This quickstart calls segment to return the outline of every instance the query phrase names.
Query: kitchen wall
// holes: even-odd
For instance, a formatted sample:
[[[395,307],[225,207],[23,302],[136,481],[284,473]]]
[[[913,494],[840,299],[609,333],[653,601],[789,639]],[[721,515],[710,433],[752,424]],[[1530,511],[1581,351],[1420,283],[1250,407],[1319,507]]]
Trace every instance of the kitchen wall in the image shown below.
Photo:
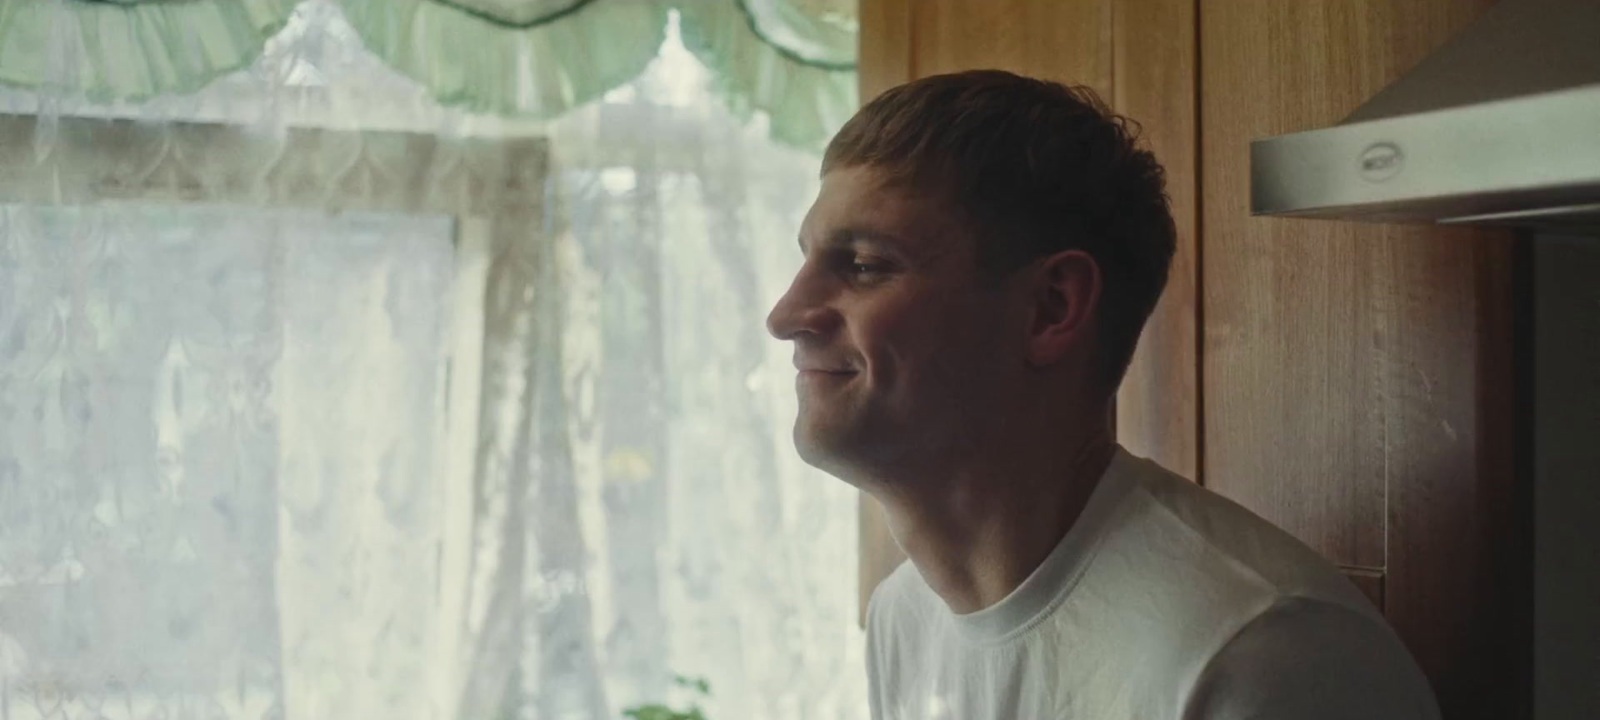
[[[1543,235],[1534,242],[1534,464],[1534,699],[1537,718],[1600,718],[1600,522],[1600,399],[1600,231],[1584,235]]]

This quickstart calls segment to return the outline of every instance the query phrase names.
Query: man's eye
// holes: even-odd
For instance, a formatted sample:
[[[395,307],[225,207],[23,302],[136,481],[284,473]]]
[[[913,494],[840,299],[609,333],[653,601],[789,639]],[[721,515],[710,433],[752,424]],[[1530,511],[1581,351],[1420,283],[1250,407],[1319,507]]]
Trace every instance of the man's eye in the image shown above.
[[[856,259],[849,262],[849,269],[852,274],[860,276],[878,276],[886,274],[892,269],[888,263],[876,260]]]
[[[830,263],[838,276],[849,282],[859,284],[869,284],[878,282],[893,274],[895,270],[893,263],[879,258],[851,253],[840,253],[830,257]]]

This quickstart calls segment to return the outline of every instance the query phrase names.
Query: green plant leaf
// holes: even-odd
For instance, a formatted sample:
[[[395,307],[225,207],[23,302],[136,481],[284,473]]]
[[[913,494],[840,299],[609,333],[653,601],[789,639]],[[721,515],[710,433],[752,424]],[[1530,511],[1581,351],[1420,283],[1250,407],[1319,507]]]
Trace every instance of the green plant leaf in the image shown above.
[[[706,720],[703,710],[697,705],[691,705],[688,710],[680,711],[674,710],[667,706],[657,703],[628,708],[623,711],[624,717],[634,720]],[[689,677],[674,673],[673,680],[675,685],[692,691],[706,697],[710,697],[710,682],[702,677]]]
[[[627,709],[623,711],[623,715],[634,720],[678,720],[679,714],[664,705],[652,704]]]

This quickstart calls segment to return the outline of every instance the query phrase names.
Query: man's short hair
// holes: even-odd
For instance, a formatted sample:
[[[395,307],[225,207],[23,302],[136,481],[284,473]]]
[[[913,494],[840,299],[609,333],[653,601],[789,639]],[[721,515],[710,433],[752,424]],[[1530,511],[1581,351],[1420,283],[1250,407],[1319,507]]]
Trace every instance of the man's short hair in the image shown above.
[[[1071,249],[1082,249],[1096,261],[1103,277],[1099,313],[1107,392],[1114,391],[1125,373],[1140,334],[1165,285],[1175,246],[1176,231],[1165,192],[1164,172],[1150,151],[1137,146],[1138,124],[1111,112],[1093,91],[992,69],[926,77],[888,90],[863,107],[833,138],[824,155],[822,174],[841,167],[868,166],[888,173],[891,179],[937,195],[955,207],[979,241],[979,264],[998,278],[1038,258]]]

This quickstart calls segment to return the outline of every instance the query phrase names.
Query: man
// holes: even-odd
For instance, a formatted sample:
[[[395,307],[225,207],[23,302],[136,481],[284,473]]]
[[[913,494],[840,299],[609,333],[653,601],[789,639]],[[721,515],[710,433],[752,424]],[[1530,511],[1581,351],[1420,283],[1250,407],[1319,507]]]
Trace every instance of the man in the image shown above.
[[[793,434],[802,458],[873,495],[885,507],[891,531],[910,559],[874,592],[868,622],[870,702],[875,719],[893,719],[1434,718],[1438,714],[1425,679],[1375,608],[1329,564],[1296,540],[1244,509],[1118,447],[1111,439],[1107,411],[1143,326],[1165,285],[1175,235],[1158,163],[1090,92],[991,70],[926,78],[888,91],[863,108],[833,139],[822,162],[822,188],[800,231],[804,263],[767,322],[773,336],[794,342],[799,413]]]

